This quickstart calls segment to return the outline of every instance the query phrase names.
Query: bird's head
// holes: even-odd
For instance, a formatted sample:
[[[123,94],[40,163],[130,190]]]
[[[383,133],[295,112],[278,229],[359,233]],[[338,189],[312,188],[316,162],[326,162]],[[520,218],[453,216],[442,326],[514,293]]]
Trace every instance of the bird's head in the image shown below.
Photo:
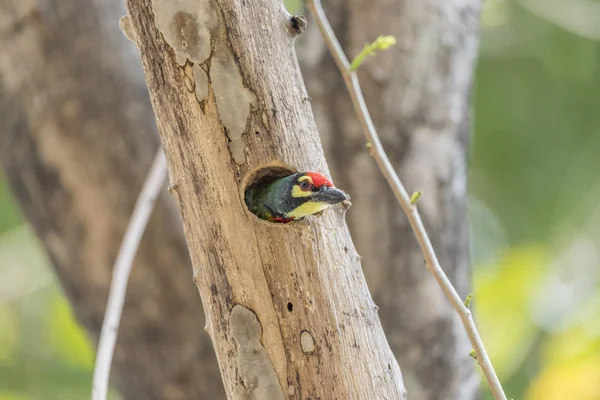
[[[330,206],[341,202],[348,199],[348,196],[342,191],[334,187],[332,183],[328,178],[317,172],[305,172],[301,173],[297,173],[283,179],[287,181],[287,191],[288,191],[286,204],[288,209],[283,213],[285,218],[292,220],[296,220],[321,211]]]

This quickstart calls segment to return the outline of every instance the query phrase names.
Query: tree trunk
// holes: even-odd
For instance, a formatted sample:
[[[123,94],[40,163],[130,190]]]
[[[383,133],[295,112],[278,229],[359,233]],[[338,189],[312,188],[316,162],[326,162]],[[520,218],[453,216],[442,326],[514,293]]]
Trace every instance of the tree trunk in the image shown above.
[[[398,41],[397,45],[365,62],[359,72],[364,95],[386,150],[408,191],[424,191],[419,208],[442,265],[461,295],[466,296],[470,283],[467,229],[466,156],[470,126],[469,95],[478,42],[479,0],[330,0],[325,2],[326,13],[350,59],[379,35],[394,35]],[[406,386],[411,399],[472,399],[477,397],[479,379],[469,354],[471,348],[461,323],[424,265],[423,257],[408,222],[365,146],[365,141],[341,77],[322,40],[315,24],[310,22],[299,49],[308,91],[335,182],[349,191],[353,204],[348,221],[359,252],[364,258],[365,272],[391,346],[402,368]]]
[[[268,172],[274,173],[286,168],[328,172],[293,49],[293,28],[279,0],[238,1],[234,0],[169,1],[127,0],[128,5],[170,171],[172,189],[180,209],[195,275],[207,317],[207,329],[213,341],[228,396],[237,399],[399,399],[405,397],[400,371],[385,338],[345,222],[345,211],[341,206],[305,220],[286,224],[273,224],[259,220],[247,210],[243,200],[245,187]]]
[[[113,263],[137,196],[158,144],[145,84],[137,67],[139,61],[135,48],[119,32],[118,19],[125,12],[118,2],[99,0],[48,0],[38,7],[33,0],[0,0],[0,160],[8,181],[26,218],[33,226],[50,256],[53,266],[78,318],[95,340],[99,336]],[[204,319],[192,278],[190,262],[175,204],[167,193],[162,193],[138,253],[132,273],[114,361],[114,381],[126,399],[216,399],[225,397],[209,337],[202,330]]]

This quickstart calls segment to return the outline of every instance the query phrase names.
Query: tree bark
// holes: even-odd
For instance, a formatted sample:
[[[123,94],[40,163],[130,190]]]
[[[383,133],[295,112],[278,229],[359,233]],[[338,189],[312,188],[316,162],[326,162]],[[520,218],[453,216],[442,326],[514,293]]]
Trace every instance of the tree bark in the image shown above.
[[[419,208],[442,265],[460,294],[466,297],[470,284],[466,205],[466,156],[470,126],[469,95],[478,42],[480,0],[328,0],[324,5],[331,23],[350,59],[379,35],[395,35],[398,45],[365,62],[358,71],[365,98],[386,150],[408,191],[424,191]],[[315,24],[310,22],[299,49],[308,91],[335,182],[349,191],[353,204],[348,220],[358,251],[364,258],[365,273],[391,346],[402,368],[406,386],[411,399],[472,399],[477,397],[479,380],[469,353],[471,347],[460,321],[424,265],[423,257],[408,222],[365,146],[365,141],[341,77],[322,40]]]
[[[117,1],[59,0],[40,3],[32,0],[0,0],[0,161],[10,186],[18,200],[25,217],[32,225],[48,253],[63,288],[70,300],[77,317],[94,339],[98,339],[114,260],[136,199],[159,142],[135,47],[126,41],[119,30],[118,20],[125,12]],[[114,360],[113,381],[126,399],[159,399],[224,398],[224,393],[209,337],[202,330],[204,320],[196,289],[193,284],[189,257],[175,205],[168,193],[162,193],[136,258],[130,282]]]
[[[400,371],[385,338],[344,219],[345,211],[341,206],[320,215],[289,224],[272,224],[257,219],[244,205],[243,192],[255,175],[273,167],[328,172],[293,49],[293,29],[279,0],[238,1],[234,0],[169,1],[165,0],[127,0],[170,172],[172,188],[180,209],[195,275],[207,317],[207,330],[213,340],[228,396],[237,399],[343,399],[406,398]]]

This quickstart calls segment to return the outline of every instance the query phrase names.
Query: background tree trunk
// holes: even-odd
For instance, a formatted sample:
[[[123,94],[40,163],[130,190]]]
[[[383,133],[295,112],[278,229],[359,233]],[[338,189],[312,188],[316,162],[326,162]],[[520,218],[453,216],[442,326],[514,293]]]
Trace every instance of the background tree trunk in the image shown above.
[[[470,126],[469,95],[478,42],[480,0],[328,0],[323,4],[331,23],[350,59],[379,35],[394,35],[398,41],[397,45],[365,62],[359,73],[364,95],[386,150],[408,191],[424,191],[419,208],[442,265],[461,295],[466,296],[470,283],[467,229],[466,156]],[[365,141],[341,77],[322,40],[315,24],[309,21],[309,29],[304,33],[299,51],[308,92],[335,183],[351,193],[353,206],[348,215],[348,222],[359,253],[364,257],[365,272],[390,344],[400,363],[410,399],[472,399],[477,397],[479,379],[469,354],[471,348],[461,323],[424,265],[422,254],[406,219],[376,165],[365,147]]]
[[[285,164],[299,170],[328,171],[294,52],[292,28],[279,0],[260,0],[249,2],[230,0],[211,1],[127,0],[128,6],[169,166],[173,190],[178,201],[194,267],[194,271],[207,316],[207,329],[213,340],[228,396],[238,399],[320,398],[325,399],[400,399],[405,397],[400,371],[386,341],[344,219],[341,205],[318,216],[286,225],[265,223],[251,214],[244,205],[243,192],[257,168]]]
[[[99,336],[113,263],[136,199],[158,144],[153,118],[135,47],[124,38],[118,27],[118,19],[126,12],[119,1],[61,0],[38,2],[30,0],[0,0],[0,161],[10,185],[26,218],[33,226],[48,253],[63,288],[70,300],[77,317],[95,340]],[[113,382],[127,399],[217,399],[225,396],[209,336],[203,331],[204,320],[196,289],[193,284],[189,257],[174,202],[163,192],[137,255],[131,278],[114,361]]]

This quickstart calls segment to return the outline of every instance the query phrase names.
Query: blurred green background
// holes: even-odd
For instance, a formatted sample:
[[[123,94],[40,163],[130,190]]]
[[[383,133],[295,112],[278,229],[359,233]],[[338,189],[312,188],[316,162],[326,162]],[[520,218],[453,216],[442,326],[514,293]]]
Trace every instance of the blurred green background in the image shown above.
[[[474,92],[475,121],[470,164],[470,215],[476,313],[484,341],[510,398],[530,400],[600,400],[600,391],[600,135],[600,0],[485,0],[482,18],[482,42]],[[31,230],[25,226],[4,184],[0,181],[0,364],[0,400],[43,399],[81,399],[89,396],[93,363],[93,348],[74,320],[72,313]]]

